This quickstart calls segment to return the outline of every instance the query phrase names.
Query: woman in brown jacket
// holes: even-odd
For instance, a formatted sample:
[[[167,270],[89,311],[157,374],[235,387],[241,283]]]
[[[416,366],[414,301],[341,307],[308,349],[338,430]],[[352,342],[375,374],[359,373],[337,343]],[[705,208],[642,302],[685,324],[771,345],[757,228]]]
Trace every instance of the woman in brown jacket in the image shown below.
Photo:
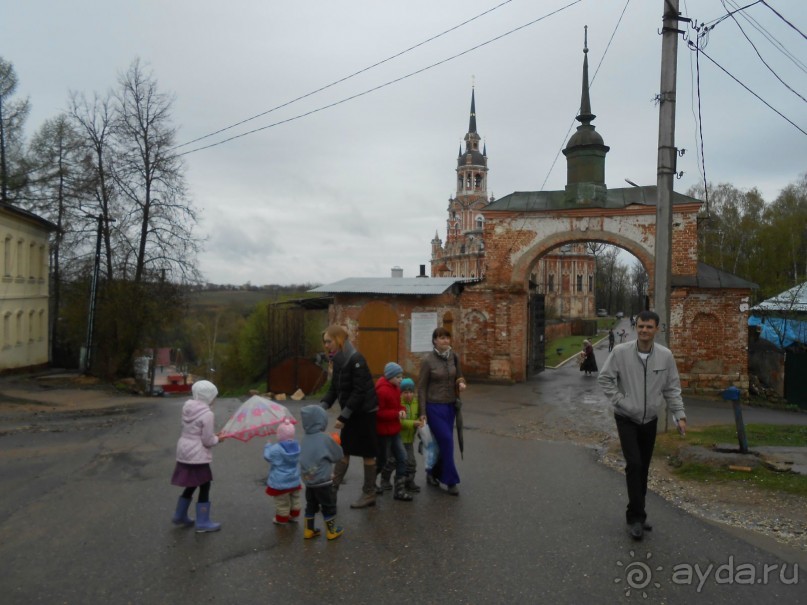
[[[425,415],[421,416],[421,420],[426,421],[438,445],[439,453],[438,461],[427,474],[427,484],[438,487],[442,483],[447,486],[449,494],[458,495],[459,491],[457,486],[460,481],[454,460],[454,442],[453,433],[456,417],[456,403],[458,395],[466,386],[458,358],[451,348],[451,333],[446,329],[441,327],[434,330],[432,340],[434,347],[433,351],[425,356],[421,363],[418,384],[418,397],[425,407]]]

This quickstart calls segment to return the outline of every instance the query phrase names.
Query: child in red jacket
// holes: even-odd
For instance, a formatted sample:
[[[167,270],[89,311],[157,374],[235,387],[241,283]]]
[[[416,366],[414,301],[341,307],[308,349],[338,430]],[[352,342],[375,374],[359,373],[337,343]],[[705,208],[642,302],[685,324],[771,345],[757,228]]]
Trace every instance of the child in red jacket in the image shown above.
[[[401,426],[401,418],[405,417],[407,411],[401,403],[400,391],[399,386],[403,377],[403,369],[398,363],[390,362],[385,365],[384,375],[378,379],[375,386],[378,402],[378,408],[376,422],[379,446],[376,468],[382,472],[382,480],[381,487],[377,489],[377,493],[383,492],[385,482],[389,485],[389,471],[383,471],[388,456],[392,453],[396,461],[396,471],[394,489],[394,499],[404,501],[413,501],[413,496],[405,488],[407,476],[406,464],[407,456],[400,436]]]

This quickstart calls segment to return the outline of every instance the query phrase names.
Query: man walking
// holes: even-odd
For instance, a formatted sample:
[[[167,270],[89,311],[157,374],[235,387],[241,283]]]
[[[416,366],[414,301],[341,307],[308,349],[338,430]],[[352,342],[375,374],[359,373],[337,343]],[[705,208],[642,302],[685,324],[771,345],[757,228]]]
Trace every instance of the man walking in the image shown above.
[[[659,414],[665,414],[665,402],[670,408],[681,434],[685,435],[686,419],[676,363],[670,349],[653,342],[659,326],[659,316],[653,311],[641,311],[636,320],[637,341],[616,345],[599,373],[598,381],[613,406],[621,446],[626,463],[626,478],[628,497],[626,517],[631,537],[636,540],[641,540],[645,532],[653,529],[646,521],[645,500],[647,491],[648,473],[654,447]]]

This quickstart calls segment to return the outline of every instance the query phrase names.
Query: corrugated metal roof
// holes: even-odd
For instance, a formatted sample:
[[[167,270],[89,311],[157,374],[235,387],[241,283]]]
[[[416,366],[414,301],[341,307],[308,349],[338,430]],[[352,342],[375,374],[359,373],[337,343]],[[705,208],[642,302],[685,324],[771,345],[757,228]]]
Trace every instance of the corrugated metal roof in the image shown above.
[[[754,283],[704,263],[698,261],[697,268],[697,274],[694,276],[673,276],[671,282],[671,286],[686,287],[711,288],[744,289],[756,289],[760,286]]]
[[[486,206],[483,210],[517,211],[521,212],[559,210],[581,208],[604,207],[597,204],[581,206],[567,201],[565,190],[554,190],[551,191],[515,192],[507,195]],[[636,204],[640,205],[655,206],[657,198],[657,186],[641,186],[635,187],[607,189],[605,208],[617,209]],[[673,192],[673,205],[688,203],[702,203],[701,200],[682,194]]]
[[[480,279],[472,278],[440,277],[435,278],[429,277],[397,278],[388,277],[384,278],[348,278],[312,289],[310,292],[337,294],[338,293],[408,295],[438,295],[444,293],[456,284],[473,283],[481,281]]]
[[[752,308],[752,311],[767,311],[786,312],[807,313],[807,281],[764,301],[758,305]]]

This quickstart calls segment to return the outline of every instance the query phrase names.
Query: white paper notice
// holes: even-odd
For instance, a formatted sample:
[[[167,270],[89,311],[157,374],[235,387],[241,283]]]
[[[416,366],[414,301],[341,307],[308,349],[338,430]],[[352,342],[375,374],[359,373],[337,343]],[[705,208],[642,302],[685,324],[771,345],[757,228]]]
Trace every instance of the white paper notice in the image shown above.
[[[437,313],[411,313],[411,352],[427,352],[433,350],[432,333],[437,327],[438,318]]]

